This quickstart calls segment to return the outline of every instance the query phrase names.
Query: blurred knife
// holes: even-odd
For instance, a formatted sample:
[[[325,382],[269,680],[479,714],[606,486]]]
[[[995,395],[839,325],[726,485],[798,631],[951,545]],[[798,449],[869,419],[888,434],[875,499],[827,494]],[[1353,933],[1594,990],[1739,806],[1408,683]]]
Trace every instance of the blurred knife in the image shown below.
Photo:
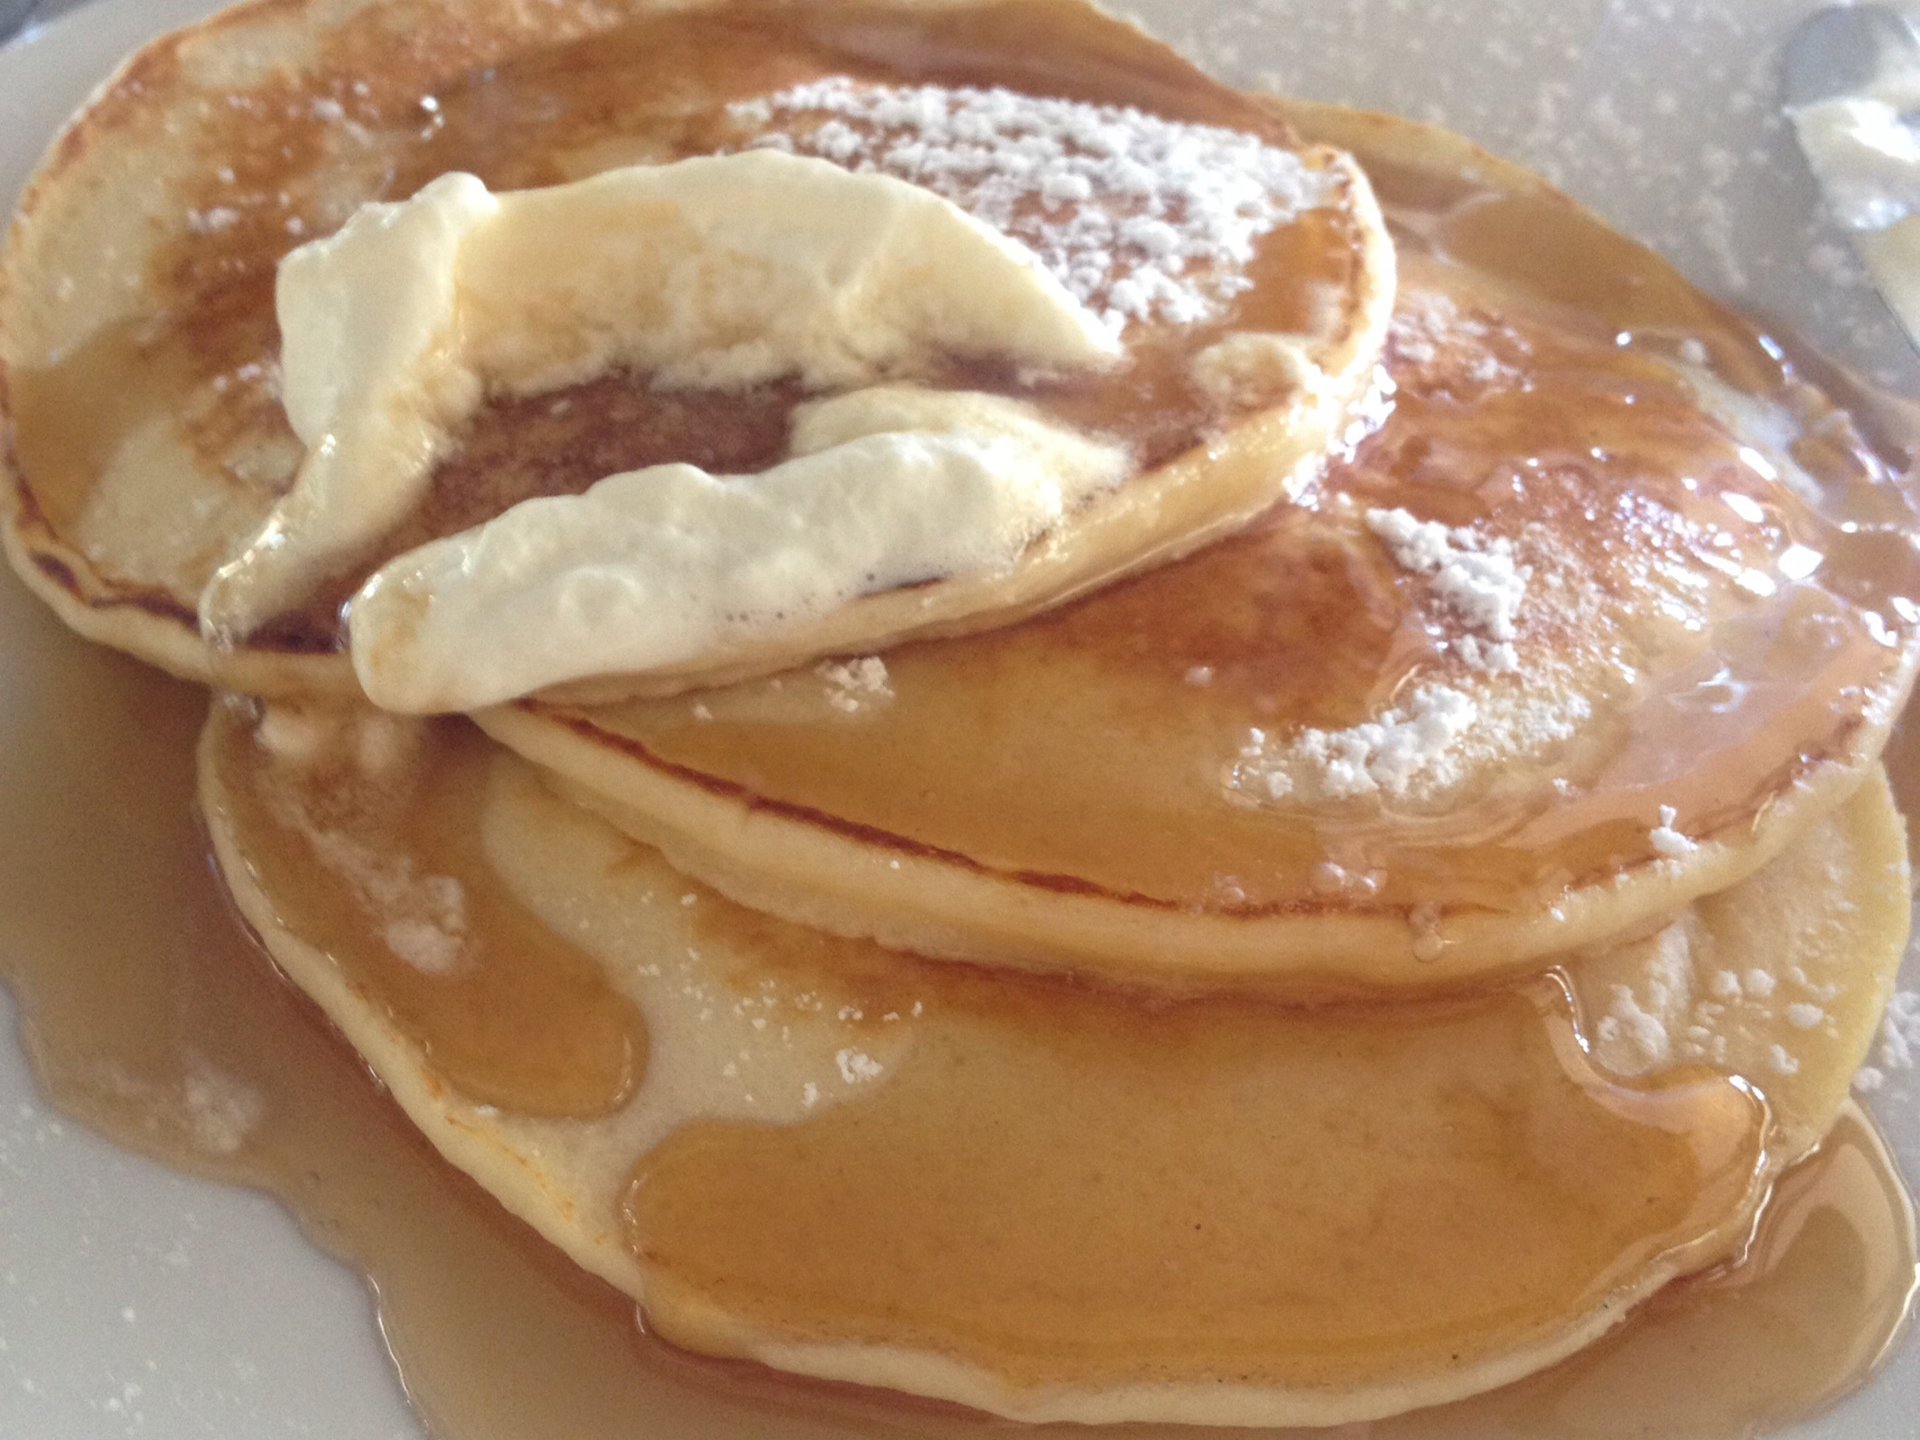
[[[1913,122],[1920,121],[1920,32],[1906,13],[1886,5],[1862,4],[1824,10],[1813,15],[1788,38],[1784,69],[1785,110],[1830,211],[1849,235],[1878,290],[1916,350],[1920,350],[1920,130]]]
[[[19,31],[23,30],[38,8],[39,0],[0,0],[0,44],[4,44]]]

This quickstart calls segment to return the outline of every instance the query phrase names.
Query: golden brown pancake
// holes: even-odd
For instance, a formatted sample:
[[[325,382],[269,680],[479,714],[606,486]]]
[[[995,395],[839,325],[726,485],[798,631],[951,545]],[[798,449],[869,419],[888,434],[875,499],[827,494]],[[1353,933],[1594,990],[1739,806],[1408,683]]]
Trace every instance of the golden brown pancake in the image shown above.
[[[201,799],[227,888],[280,967],[323,1007],[437,1148],[684,1347],[1040,1420],[1343,1424],[1449,1400],[1521,1377],[1590,1342],[1663,1284],[1736,1256],[1777,1173],[1828,1133],[1879,1019],[1907,934],[1905,841],[1874,759],[1914,663],[1912,516],[1873,448],[1745,327],[1539,183],[1422,126],[1301,109],[1307,130],[1359,149],[1388,199],[1409,274],[1388,353],[1396,410],[1316,487],[1299,485],[1329,436],[1193,403],[1188,336],[1147,336],[1124,382],[1058,386],[1044,403],[1126,434],[1152,484],[973,603],[883,594],[829,662],[686,696],[593,707],[587,691],[481,717],[534,767],[468,725],[220,696],[201,742]],[[269,692],[345,690],[336,621],[356,570],[230,654],[208,649],[190,622],[201,581],[256,523],[299,463],[273,396],[270,275],[288,246],[452,167],[513,187],[715,148],[714,105],[837,72],[869,85],[1012,83],[1256,128],[1286,123],[1077,4],[589,8],[312,1],[258,4],[139,58],[52,157],[0,273],[15,562],[79,629],[190,674]],[[394,548],[659,457],[748,470],[776,453],[797,393],[664,394],[636,375],[488,407]],[[1360,375],[1384,290],[1358,201],[1353,229],[1266,256],[1296,289],[1255,290],[1227,322],[1312,335],[1346,382]],[[770,670],[795,652],[769,643],[654,679],[661,690]],[[1020,390],[1027,382],[968,368],[954,384]]]
[[[339,227],[362,202],[405,197],[439,174],[466,169],[500,190],[556,184],[616,165],[742,148],[760,132],[726,108],[834,75],[860,86],[999,85],[1240,129],[1290,151],[1299,147],[1286,123],[1250,98],[1214,83],[1140,32],[1069,0],[953,6],[564,4],[554,9],[430,0],[364,0],[322,7],[248,6],[144,51],[71,127],[29,189],[0,276],[0,355],[12,428],[9,545],[18,570],[77,629],[185,674],[260,693],[346,690],[339,606],[379,563],[428,540],[463,532],[526,498],[577,493],[609,474],[677,460],[724,472],[755,471],[781,456],[799,388],[777,383],[740,392],[661,391],[640,374],[489,404],[439,467],[428,500],[381,548],[227,651],[201,640],[194,610],[210,575],[256,531],[303,457],[277,402],[273,276],[283,254]],[[1197,321],[1144,317],[1125,332],[1127,362],[1114,372],[1044,383],[957,361],[939,385],[1008,392],[1130,447],[1138,472],[1036,541],[1005,571],[954,576],[859,598],[800,629],[757,635],[648,677],[652,689],[771,669],[832,650],[997,623],[1224,535],[1310,479],[1367,394],[1392,292],[1392,258],[1364,178],[1333,150],[1299,153],[1336,196],[1262,238],[1245,266],[1246,292]],[[1223,397],[1195,379],[1193,360],[1226,335],[1253,331],[1291,336],[1308,367]],[[775,131],[812,145],[819,118],[800,113]],[[593,691],[629,692],[638,682],[616,676]],[[1124,196],[1085,200],[1123,214]]]
[[[1400,300],[1387,350],[1394,411],[1312,494],[1206,551],[1022,625],[689,696],[594,707],[535,701],[482,714],[488,732],[564,777],[572,793],[736,899],[805,923],[926,953],[1089,973],[1178,990],[1229,981],[1310,997],[1440,987],[1612,936],[1747,876],[1860,782],[1911,682],[1920,590],[1911,503],[1882,456],[1747,324],[1703,298],[1662,262],[1525,173],[1411,121],[1313,109],[1299,123],[1352,149],[1375,179],[1400,249]]]
[[[1768,1175],[1825,1132],[1870,1041],[1905,938],[1905,858],[1899,823],[1880,778],[1745,885],[1683,915],[1660,942],[1576,958],[1563,972],[1453,1001],[1305,1011],[1228,998],[1165,1005],[917,959],[807,931],[736,907],[540,786],[536,772],[449,724],[433,728],[219,702],[201,748],[202,796],[227,884],[283,969],[328,1011],[441,1151],[581,1263],[639,1298],[659,1333],[691,1348],[963,1402],[1021,1418],[1329,1423],[1395,1412],[1512,1380],[1586,1342],[1668,1277],[1714,1262],[1738,1244]],[[1697,967],[1705,994],[1723,966],[1737,966],[1754,1003],[1697,1017],[1722,1066],[1664,1056],[1631,1082],[1596,1065],[1617,1038],[1617,984],[1647,989]],[[1817,1034],[1787,1014],[1789,995],[1821,994]],[[489,993],[502,1016],[477,1039],[473,1011]]]

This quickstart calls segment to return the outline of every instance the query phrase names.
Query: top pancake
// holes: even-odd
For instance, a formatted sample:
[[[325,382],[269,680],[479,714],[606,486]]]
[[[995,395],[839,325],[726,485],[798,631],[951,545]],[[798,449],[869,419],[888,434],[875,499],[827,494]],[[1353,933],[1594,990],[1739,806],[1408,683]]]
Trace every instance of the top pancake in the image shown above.
[[[1670,268],[1527,175],[1433,129],[1386,118],[1303,110],[1300,126],[1359,155],[1395,224],[1402,295],[1386,360],[1398,390],[1392,417],[1308,498],[1212,549],[1018,627],[693,697],[596,708],[530,704],[484,714],[490,732],[568,778],[574,793],[734,897],[827,928],[947,956],[1088,972],[1174,988],[1249,981],[1303,995],[1442,986],[1624,931],[1745,876],[1857,784],[1910,683],[1918,583],[1908,500],[1846,418],[1797,380],[1757,332],[1691,290]]]
[[[277,401],[273,275],[284,253],[335,230],[365,201],[405,197],[447,171],[468,170],[499,190],[556,184],[620,165],[742,148],[770,130],[803,151],[825,152],[821,116],[800,105],[761,117],[730,107],[834,76],[854,86],[995,85],[1234,129],[1297,155],[1330,199],[1269,231],[1215,309],[1193,323],[1143,311],[1125,329],[1126,362],[1114,373],[1043,385],[969,361],[934,383],[1019,395],[1053,417],[1128,443],[1138,472],[1033,543],[1007,571],[956,576],[859,598],[812,622],[750,637],[645,678],[617,677],[593,693],[663,690],[773,668],[822,653],[1001,623],[1229,532],[1309,480],[1367,395],[1392,293],[1392,256],[1365,180],[1334,150],[1300,147],[1283,121],[1126,26],[1065,0],[982,6],[584,5],[358,0],[354,3],[247,6],[144,51],[72,126],[31,186],[0,271],[0,360],[12,433],[8,541],[18,569],[77,629],[185,674],[259,692],[348,689],[339,606],[379,563],[428,540],[464,531],[530,496],[574,494],[611,473],[680,460],[723,473],[761,468],[782,455],[798,388],[776,384],[743,392],[657,391],[644,376],[616,375],[543,396],[491,401],[438,470],[427,502],[373,554],[229,651],[204,643],[194,613],[208,576],[255,532],[303,458]],[[1310,366],[1224,399],[1194,379],[1192,359],[1226,334],[1245,330],[1293,336]],[[1045,228],[1023,209],[1000,223],[1045,251]],[[1124,216],[1126,198],[1096,194],[1083,204]],[[1087,295],[1095,309],[1117,304],[1111,284]]]

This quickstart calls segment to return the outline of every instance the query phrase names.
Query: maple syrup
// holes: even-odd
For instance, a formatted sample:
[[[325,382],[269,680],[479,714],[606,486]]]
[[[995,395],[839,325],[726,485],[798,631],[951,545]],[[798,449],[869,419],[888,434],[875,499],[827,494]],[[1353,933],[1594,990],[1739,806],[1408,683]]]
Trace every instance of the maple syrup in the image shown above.
[[[0,832],[0,969],[18,999],[34,1068],[61,1110],[185,1170],[265,1187],[290,1206],[315,1238],[374,1280],[393,1354],[427,1423],[448,1440],[608,1440],[644,1429],[678,1437],[951,1436],[1005,1428],[973,1413],[692,1357],[647,1336],[626,1300],[575,1270],[436,1157],[311,1007],[281,981],[226,908],[192,810],[194,748],[207,697],[65,635],[9,584],[0,595],[0,642],[13,670],[3,732],[10,805]],[[1740,1264],[1668,1288],[1607,1339],[1540,1375],[1474,1400],[1362,1428],[1382,1440],[1545,1440],[1576,1432],[1594,1415],[1617,1430],[1682,1424],[1705,1440],[1736,1440],[1818,1408],[1865,1379],[1903,1324],[1915,1277],[1914,1215],[1885,1150],[1863,1116],[1850,1111],[1821,1151],[1779,1182]],[[548,1114],[591,1114],[620,1103],[645,1069],[645,1029],[591,980],[585,961],[506,906],[475,919],[551,961],[561,983],[534,1002],[506,953],[458,995],[356,948],[356,897],[305,885],[310,856],[272,839],[273,816],[252,817],[286,893],[312,892],[297,924],[324,934],[365,985],[473,1096]],[[490,80],[435,100],[415,176],[393,173],[390,194],[456,164],[503,184],[535,184],[564,143],[532,124],[517,155],[490,148],[513,109],[601,126],[642,59],[668,76],[708,42],[698,18],[554,51],[522,66],[519,89]],[[1005,80],[1025,73],[1061,92],[1103,99],[1115,74],[1143,83],[1124,39],[1063,75],[1048,57],[1063,10],[1039,7],[940,20],[925,34],[853,10],[813,13],[811,40],[780,16],[732,23],[772,40],[757,51],[806,78],[806,40],[899,76]],[[720,1170],[753,1165],[788,1136],[735,1129],[692,1133],[650,1157],[631,1201],[686,1265],[737,1239],[738,1214],[690,1205]],[[197,378],[272,350],[264,294],[278,214],[246,218],[231,250],[174,256],[179,283],[222,298],[192,350]],[[113,355],[24,383],[22,406],[68,417],[48,432],[56,476],[93,442],[72,436],[71,383],[95,392],[105,376],[167,377],[134,336]],[[257,1097],[257,1122],[234,1150],[201,1146],[169,1104],[209,1064]],[[404,837],[423,867],[474,877],[477,862],[458,827]],[[1173,67],[1158,76],[1164,113],[1252,123],[1193,99],[1191,75]],[[1469,207],[1448,240],[1462,251],[1497,243],[1498,215]],[[579,1031],[581,1047],[516,1058],[521,1018],[546,1037]],[[400,56],[344,56],[342,73],[406,75]],[[279,165],[273,130],[254,116],[246,148]],[[864,1112],[846,1109],[819,1136],[830,1159],[846,1128]],[[1722,373],[1753,364],[1756,385],[1770,382],[1750,347],[1736,346]],[[1920,775],[1901,763],[1908,807],[1920,800]],[[1723,1180],[1741,1153],[1733,1143],[1710,1169]],[[460,755],[438,781],[460,789]]]
[[[810,1440],[1005,1433],[1005,1424],[951,1407],[782,1377],[756,1367],[690,1356],[644,1333],[626,1299],[577,1270],[436,1157],[311,1006],[277,976],[225,907],[192,806],[194,741],[205,716],[206,695],[71,637],[9,581],[0,592],[0,637],[14,677],[2,732],[10,802],[0,837],[0,967],[22,1011],[23,1038],[42,1085],[60,1110],[130,1147],[191,1172],[263,1187],[289,1205],[314,1240],[369,1275],[380,1298],[384,1331],[423,1420],[444,1440],[620,1440],[638,1431],[701,1440]],[[1886,1150],[1863,1115],[1849,1111],[1819,1153],[1778,1182],[1743,1265],[1668,1287],[1607,1338],[1550,1370],[1487,1396],[1358,1429],[1375,1440],[1530,1440],[1673,1427],[1704,1440],[1740,1440],[1818,1409],[1865,1380],[1900,1332],[1916,1276],[1913,1212]],[[166,1102],[209,1064],[259,1096],[259,1123],[235,1151],[205,1149]],[[1901,765],[1906,801],[1920,799],[1920,774]]]

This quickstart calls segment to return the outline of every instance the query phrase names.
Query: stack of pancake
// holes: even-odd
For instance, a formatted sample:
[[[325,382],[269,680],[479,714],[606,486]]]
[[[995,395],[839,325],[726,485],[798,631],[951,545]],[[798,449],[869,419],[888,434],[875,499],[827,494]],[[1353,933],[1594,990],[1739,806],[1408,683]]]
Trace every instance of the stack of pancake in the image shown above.
[[[685,1347],[1037,1419],[1336,1424],[1436,1403],[1514,1380],[1587,1344],[1664,1283],[1736,1256],[1777,1176],[1827,1134],[1879,1022],[1907,936],[1906,839],[1876,761],[1920,654],[1916,521],[1882,447],[1751,328],[1538,180],[1431,127],[1228,91],[1133,29],[1071,0],[946,5],[312,0],[249,5],[143,51],[72,125],[29,190],[0,271],[10,558],[77,630],[217,689],[200,754],[203,804],[223,876],[245,918],[443,1153]],[[1021,246],[1115,338],[1115,365],[1062,376],[956,355],[901,383],[1006,399],[1125,451],[1128,470],[991,565],[878,585],[825,610],[760,617],[691,652],[607,674],[557,656],[559,683],[512,697],[423,682],[432,627],[381,629],[377,662],[353,621],[398,586],[430,616],[489,526],[659,465],[737,476],[777,464],[814,393],[793,377],[691,388],[630,367],[484,398],[434,454],[431,484],[408,514],[257,624],[202,628],[209,594],[292,530],[314,455],[283,409],[274,280],[283,257],[456,170],[504,191],[563,185],[615,168],[770,150],[922,185]]]

